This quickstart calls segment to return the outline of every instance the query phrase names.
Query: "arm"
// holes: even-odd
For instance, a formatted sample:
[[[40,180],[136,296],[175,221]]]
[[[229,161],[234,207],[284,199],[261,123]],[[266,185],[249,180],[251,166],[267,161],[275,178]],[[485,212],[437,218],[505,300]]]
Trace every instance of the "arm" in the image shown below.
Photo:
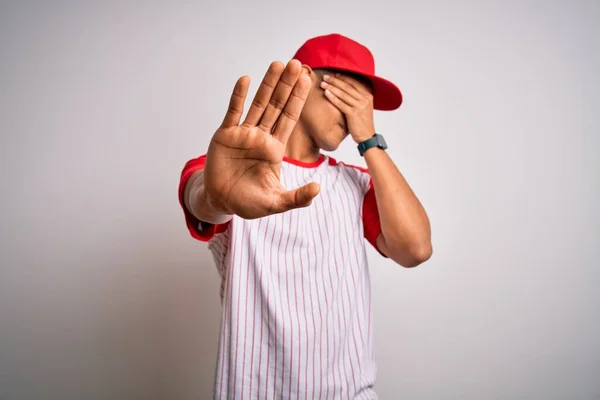
[[[432,253],[430,225],[426,212],[402,175],[386,152],[376,147],[366,151],[364,156],[372,178],[381,228],[381,233],[377,239],[377,248],[382,253],[404,267],[414,267],[429,259]],[[373,99],[372,88],[352,78],[337,73],[335,77],[325,75],[321,84],[327,99],[343,113],[346,118],[349,131],[356,143],[369,139],[375,132],[373,117]]]
[[[382,253],[404,267],[414,267],[428,260],[431,256],[432,252],[430,223],[426,212],[408,184],[388,154],[384,150],[373,148],[366,151],[364,155],[374,186],[382,231],[377,240],[377,246]]]

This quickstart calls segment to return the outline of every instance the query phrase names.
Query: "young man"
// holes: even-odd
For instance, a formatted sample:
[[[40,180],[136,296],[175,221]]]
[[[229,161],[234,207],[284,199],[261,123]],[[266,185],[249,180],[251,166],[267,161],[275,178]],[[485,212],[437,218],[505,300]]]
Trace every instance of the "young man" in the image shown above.
[[[432,253],[429,222],[425,211],[385,150],[387,146],[373,126],[373,109],[394,110],[403,102],[401,92],[394,84],[374,75],[374,59],[367,47],[338,33],[313,38],[304,43],[287,65],[277,62],[271,63],[243,123],[241,118],[250,80],[245,76],[237,80],[224,121],[213,136],[206,154],[187,163],[182,172],[179,193],[188,228],[194,238],[208,242],[221,277],[222,318],[215,385],[215,399],[376,399],[374,388],[376,370],[371,319],[370,281],[364,238],[384,256],[405,267],[413,267],[427,260]],[[346,165],[322,154],[320,150],[334,151],[347,136],[352,136],[369,169]]]

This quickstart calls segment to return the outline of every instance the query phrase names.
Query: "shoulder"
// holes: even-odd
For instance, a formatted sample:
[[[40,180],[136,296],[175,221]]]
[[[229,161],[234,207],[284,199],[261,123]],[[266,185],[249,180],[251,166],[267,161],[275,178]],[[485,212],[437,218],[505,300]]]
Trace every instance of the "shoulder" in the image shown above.
[[[359,187],[365,191],[369,189],[371,178],[370,174],[368,169],[364,167],[351,164],[341,161],[339,161],[334,158],[329,156],[328,159],[328,167],[337,169],[341,173],[349,178],[356,183]]]
[[[365,167],[359,166],[336,160],[335,158],[328,156],[328,163],[330,167],[338,168],[346,172],[355,174],[355,175],[359,176],[361,175],[370,176],[369,170]]]

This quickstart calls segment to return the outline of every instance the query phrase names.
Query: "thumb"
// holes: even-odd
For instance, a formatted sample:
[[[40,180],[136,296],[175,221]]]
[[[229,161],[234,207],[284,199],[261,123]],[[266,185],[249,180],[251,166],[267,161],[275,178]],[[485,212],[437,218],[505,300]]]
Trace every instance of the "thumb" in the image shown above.
[[[320,188],[319,184],[313,182],[299,188],[282,193],[278,203],[280,207],[276,212],[283,212],[298,208],[309,206],[314,198],[318,195]]]

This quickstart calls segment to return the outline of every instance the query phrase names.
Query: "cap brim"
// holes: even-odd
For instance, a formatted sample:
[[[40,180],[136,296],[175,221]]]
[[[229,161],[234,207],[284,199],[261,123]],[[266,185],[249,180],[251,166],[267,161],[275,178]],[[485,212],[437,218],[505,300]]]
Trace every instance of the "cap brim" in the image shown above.
[[[393,83],[383,78],[376,76],[367,76],[373,84],[374,109],[384,111],[391,111],[399,108],[402,103],[403,98],[400,89]]]

